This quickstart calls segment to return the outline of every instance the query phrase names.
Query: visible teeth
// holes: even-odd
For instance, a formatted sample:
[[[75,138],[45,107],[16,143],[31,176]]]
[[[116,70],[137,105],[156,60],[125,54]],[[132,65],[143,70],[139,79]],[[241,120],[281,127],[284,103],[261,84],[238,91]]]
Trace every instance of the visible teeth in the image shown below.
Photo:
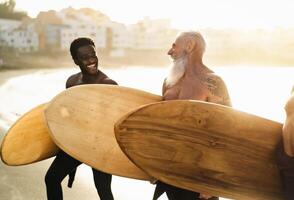
[[[95,67],[95,64],[91,64],[93,65],[89,65],[86,67],[91,68]]]

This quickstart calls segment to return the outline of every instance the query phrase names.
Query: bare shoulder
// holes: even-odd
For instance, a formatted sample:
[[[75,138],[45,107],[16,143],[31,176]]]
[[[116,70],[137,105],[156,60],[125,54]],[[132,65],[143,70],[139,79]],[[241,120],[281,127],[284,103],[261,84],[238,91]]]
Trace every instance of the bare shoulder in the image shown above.
[[[214,73],[207,73],[203,78],[205,82],[207,89],[212,92],[216,94],[217,96],[217,94],[221,95],[221,92],[223,91],[219,90],[225,86],[225,83],[222,78],[218,75]]]
[[[101,76],[101,80],[100,78],[102,84],[105,84],[118,85],[117,82],[109,78],[106,74],[101,71],[99,71]]]
[[[74,86],[77,85],[81,76],[81,73],[77,73],[72,75],[67,79],[66,84],[66,88],[69,88]]]
[[[211,102],[228,106],[231,106],[231,102],[230,97],[228,92],[227,87],[223,79],[218,75],[214,73],[207,73],[205,77],[204,76],[202,80],[204,81],[206,87],[209,92],[209,96],[208,98],[209,102]]]
[[[109,84],[114,85],[118,85],[117,82],[107,77],[106,76],[103,80],[103,84]]]

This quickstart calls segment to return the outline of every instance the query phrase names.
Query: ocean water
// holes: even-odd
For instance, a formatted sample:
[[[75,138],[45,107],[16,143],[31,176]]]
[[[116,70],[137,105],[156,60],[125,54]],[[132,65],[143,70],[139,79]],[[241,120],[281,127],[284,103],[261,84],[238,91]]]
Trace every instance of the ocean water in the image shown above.
[[[277,121],[283,122],[285,118],[284,105],[290,94],[291,89],[294,84],[294,67],[260,67],[233,66],[229,67],[224,67],[212,68],[222,77],[226,83],[233,103],[233,107],[239,110],[254,114]],[[2,137],[6,129],[21,115],[32,108],[44,102],[47,102],[60,92],[64,90],[66,80],[71,74],[79,72],[77,68],[69,68],[65,69],[58,69],[19,71],[19,76],[15,76],[5,80],[0,80],[0,132]],[[1,163],[0,168],[0,199],[11,199],[15,200],[30,199],[45,199],[45,186],[43,182],[44,176],[52,160],[49,160],[34,164],[22,167],[7,167]],[[162,82],[168,71],[168,68],[149,68],[141,66],[137,67],[129,67],[114,69],[102,69],[108,76],[117,81],[119,85],[131,87],[143,90],[157,94],[161,94]],[[151,200],[154,186],[146,182],[117,177],[113,177],[113,182],[112,187],[115,198],[120,200],[145,199]],[[91,171],[89,167],[84,165],[78,168],[77,178],[74,188],[70,190],[64,187],[64,193],[65,199],[98,199],[93,183]],[[167,199],[164,195],[161,199]]]

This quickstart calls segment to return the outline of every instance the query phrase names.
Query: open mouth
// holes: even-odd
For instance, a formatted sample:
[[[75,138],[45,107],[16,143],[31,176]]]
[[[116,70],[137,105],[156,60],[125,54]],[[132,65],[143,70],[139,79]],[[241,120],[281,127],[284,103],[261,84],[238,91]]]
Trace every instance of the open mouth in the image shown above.
[[[93,70],[97,68],[96,65],[96,63],[88,65],[86,67],[91,70]]]

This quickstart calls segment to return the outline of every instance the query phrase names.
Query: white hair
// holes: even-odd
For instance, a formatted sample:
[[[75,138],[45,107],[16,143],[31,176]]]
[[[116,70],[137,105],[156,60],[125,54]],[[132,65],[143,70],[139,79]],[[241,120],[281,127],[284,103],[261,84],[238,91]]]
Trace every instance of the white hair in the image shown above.
[[[205,51],[206,47],[206,43],[203,37],[199,32],[193,31],[189,31],[187,32],[182,32],[180,35],[180,37],[182,37],[186,39],[190,39],[194,41],[195,41],[196,45],[199,50],[202,56]]]
[[[170,87],[176,84],[183,76],[185,74],[187,61],[187,56],[183,56],[179,58],[178,58],[173,61],[173,64],[170,69],[165,83],[167,87]]]

